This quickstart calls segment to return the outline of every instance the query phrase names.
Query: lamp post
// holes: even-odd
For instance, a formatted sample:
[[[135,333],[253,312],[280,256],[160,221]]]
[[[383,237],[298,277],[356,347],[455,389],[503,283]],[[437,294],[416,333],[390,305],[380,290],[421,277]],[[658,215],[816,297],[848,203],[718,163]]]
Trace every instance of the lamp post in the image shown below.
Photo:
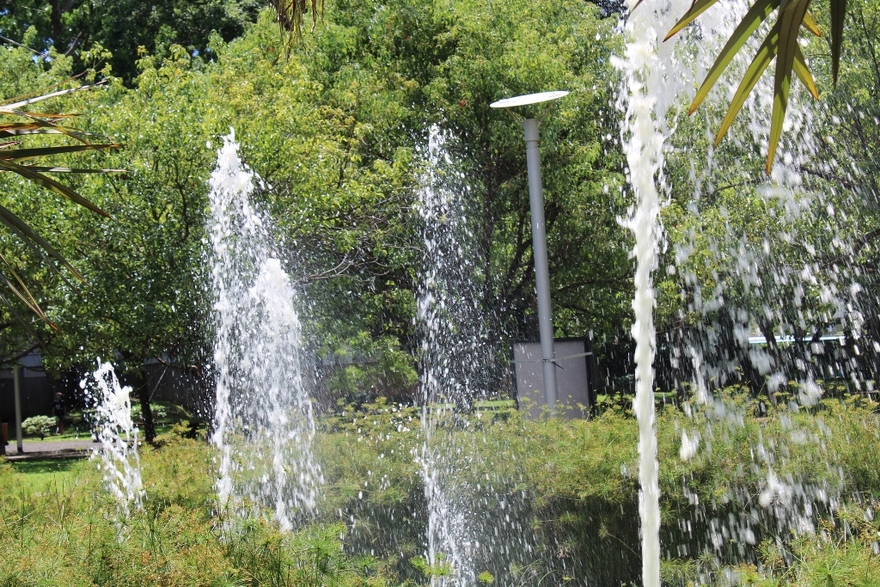
[[[17,450],[17,454],[23,454],[23,439],[22,430],[20,377],[21,367],[19,364],[15,364],[13,368],[14,394],[15,422],[16,428]]]
[[[557,399],[557,388],[554,343],[545,224],[540,163],[539,138],[539,120],[531,118],[523,121],[525,134],[531,219],[538,308],[539,331],[541,348],[545,398],[546,404],[551,413],[555,411]],[[567,95],[569,91],[553,91],[526,95],[500,100],[489,105],[493,108],[512,108],[556,100]]]

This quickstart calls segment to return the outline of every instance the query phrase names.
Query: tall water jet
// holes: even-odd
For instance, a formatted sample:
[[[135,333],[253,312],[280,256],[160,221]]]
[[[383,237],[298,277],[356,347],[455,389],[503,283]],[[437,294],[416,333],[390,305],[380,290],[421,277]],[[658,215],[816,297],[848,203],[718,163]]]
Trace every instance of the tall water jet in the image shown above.
[[[254,175],[240,160],[233,133],[224,139],[210,183],[211,215],[208,228],[212,250],[212,278],[216,332],[214,355],[216,398],[212,441],[219,451],[219,478],[217,485],[221,513],[232,519],[237,516],[257,517],[267,508],[273,511],[273,518],[282,530],[292,530],[315,505],[316,493],[322,481],[321,471],[313,456],[312,445],[315,428],[312,403],[306,389],[305,359],[301,338],[301,326],[296,308],[297,294],[274,249],[269,221],[249,202],[254,189]]]
[[[667,275],[676,275],[681,288],[680,335],[667,341],[665,388],[689,388],[704,420],[702,429],[682,431],[681,459],[688,460],[700,451],[711,451],[713,439],[722,444],[744,427],[742,409],[734,407],[714,392],[745,378],[774,393],[789,380],[796,380],[800,393],[788,409],[815,403],[821,392],[815,380],[824,368],[816,358],[822,352],[817,327],[846,314],[848,271],[820,265],[811,246],[797,250],[800,231],[810,229],[813,207],[825,197],[805,191],[799,170],[811,158],[809,116],[789,114],[786,122],[790,148],[779,155],[772,175],[719,188],[712,175],[722,166],[714,150],[695,158],[692,132],[678,155],[669,121],[681,121],[675,108],[681,108],[707,64],[698,60],[718,53],[709,38],[725,39],[747,6],[733,0],[713,8],[694,34],[710,47],[678,46],[659,41],[689,6],[685,3],[644,3],[632,12],[625,25],[630,38],[624,58],[617,61],[625,76],[621,107],[625,114],[622,137],[636,203],[626,224],[634,235],[636,264],[633,336],[636,340],[636,413],[639,423],[643,585],[659,585],[659,516],[653,388],[656,341],[653,312],[656,302],[652,279],[662,250]],[[761,542],[763,533],[775,530],[776,540],[811,528],[819,505],[830,508],[833,501],[823,480],[780,478],[775,472],[788,449],[759,439],[751,446],[752,460],[739,466],[762,480],[757,500],[746,487],[729,487],[718,504],[700,504],[693,491],[695,511],[678,535],[688,543],[669,546],[671,556],[714,554],[717,566],[740,563],[747,554],[743,545]],[[767,133],[771,91],[763,80],[749,101],[724,148],[748,154],[760,174]],[[717,206],[721,222],[703,234],[700,221],[705,205],[700,196],[708,192],[716,203],[724,190],[730,190],[729,206],[741,206],[752,223],[737,227],[725,205]],[[687,212],[676,217],[679,240],[666,247],[658,217],[664,201],[672,197]],[[674,195],[664,176],[664,157],[683,156],[692,173],[674,188],[692,187],[682,195]],[[781,333],[792,342],[794,357],[786,369],[776,339]],[[814,436],[792,428],[790,443],[796,444],[811,436],[822,447],[821,431]],[[764,347],[749,342],[753,330],[761,332]],[[698,264],[711,279],[703,280],[692,272]],[[738,193],[737,186],[754,190],[754,196]],[[689,479],[681,480],[686,495],[691,491]],[[711,122],[703,132],[710,137],[715,131]],[[696,56],[698,61],[681,61],[681,55]],[[766,227],[753,220],[772,218]],[[698,525],[706,535],[693,538]],[[674,529],[662,535],[675,536]]]
[[[127,517],[131,510],[141,508],[145,494],[142,482],[138,449],[138,429],[134,424],[131,414],[130,387],[120,385],[112,365],[98,361],[98,368],[83,379],[80,383],[90,405],[94,407],[92,430],[101,446],[93,451],[93,457],[100,460],[100,467],[103,473],[104,486],[113,497],[123,518]]]
[[[427,547],[426,558],[433,571],[432,585],[475,585],[474,551],[478,548],[472,499],[467,493],[469,470],[475,456],[462,447],[463,436],[455,433],[458,426],[467,427],[467,416],[472,408],[479,370],[485,366],[485,348],[478,305],[478,287],[469,253],[474,250],[474,234],[469,225],[466,182],[445,151],[443,134],[436,128],[431,128],[427,157],[428,167],[423,177],[419,205],[425,254],[425,268],[418,301],[418,321],[423,334],[420,351],[423,446],[419,455],[428,511]]]
[[[633,10],[638,2],[630,0],[630,14],[625,26],[628,37],[625,56],[617,65],[624,71],[622,138],[629,174],[629,182],[636,196],[636,202],[626,223],[635,236],[634,256],[636,260],[633,333],[636,344],[635,355],[636,396],[633,407],[639,424],[639,508],[641,524],[642,578],[644,587],[660,587],[660,523],[659,490],[654,398],[654,362],[656,339],[653,315],[655,303],[652,273],[657,267],[661,229],[658,220],[664,183],[664,144],[669,132],[665,122],[667,114],[678,94],[681,72],[673,63],[674,43],[662,44],[662,35],[674,25],[673,18],[688,7],[682,2],[648,2]]]

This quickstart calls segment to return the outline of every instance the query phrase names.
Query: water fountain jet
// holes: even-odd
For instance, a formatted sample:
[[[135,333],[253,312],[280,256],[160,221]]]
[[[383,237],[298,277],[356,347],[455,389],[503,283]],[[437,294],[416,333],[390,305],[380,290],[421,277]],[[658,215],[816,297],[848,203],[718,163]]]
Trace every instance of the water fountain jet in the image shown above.
[[[216,401],[212,441],[220,453],[218,488],[220,509],[228,518],[260,516],[263,506],[272,510],[275,521],[283,531],[293,530],[314,506],[323,475],[311,452],[315,426],[312,403],[306,388],[306,364],[301,337],[301,326],[296,307],[297,294],[274,249],[269,222],[249,201],[254,191],[254,176],[238,157],[234,134],[229,134],[218,154],[218,163],[210,179],[211,219],[208,230],[212,247],[212,277],[216,323],[214,362],[216,371]]]

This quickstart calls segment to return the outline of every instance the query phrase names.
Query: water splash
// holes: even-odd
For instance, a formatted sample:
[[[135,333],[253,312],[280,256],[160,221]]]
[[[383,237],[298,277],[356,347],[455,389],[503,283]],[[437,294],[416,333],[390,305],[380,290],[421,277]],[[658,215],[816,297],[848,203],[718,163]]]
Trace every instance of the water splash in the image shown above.
[[[115,500],[122,518],[126,518],[133,509],[141,509],[145,493],[142,482],[138,449],[138,428],[134,425],[131,415],[130,387],[120,385],[112,365],[98,361],[98,368],[80,382],[80,388],[84,391],[89,403],[94,406],[92,430],[101,446],[93,451],[93,458],[99,459],[105,487]]]
[[[314,506],[322,475],[311,450],[315,427],[312,404],[305,386],[305,359],[301,339],[301,324],[295,307],[297,296],[292,283],[273,251],[269,222],[249,203],[254,189],[254,175],[240,160],[233,133],[224,139],[210,183],[211,216],[208,229],[212,248],[212,276],[216,330],[214,357],[216,380],[215,428],[211,438],[220,455],[217,487],[221,512],[231,516],[262,516],[262,508],[270,508],[281,530],[290,531]]]
[[[816,402],[821,392],[816,380],[825,368],[806,347],[784,362],[776,344],[780,334],[800,342],[808,324],[829,324],[831,316],[847,316],[847,270],[820,268],[815,251],[798,249],[801,231],[808,230],[825,197],[805,189],[801,172],[813,155],[809,108],[793,104],[786,119],[786,135],[771,177],[748,181],[747,171],[736,169],[747,181],[720,186],[716,176],[725,166],[715,151],[695,155],[694,138],[703,133],[710,142],[717,125],[708,106],[687,124],[689,132],[678,140],[668,123],[682,120],[678,112],[718,52],[715,41],[725,39],[747,7],[744,3],[733,0],[720,3],[680,37],[697,36],[700,43],[660,43],[660,39],[689,5],[673,2],[644,3],[630,15],[625,25],[630,39],[624,57],[616,62],[625,75],[620,108],[626,113],[621,132],[636,203],[626,223],[636,237],[635,320],[637,394],[634,407],[639,423],[643,584],[648,587],[659,585],[660,542],[654,404],[656,338],[653,313],[656,302],[652,276],[663,260],[668,275],[676,275],[682,291],[681,324],[692,324],[664,342],[670,356],[664,358],[664,389],[690,389],[693,402],[684,406],[686,413],[695,418],[695,429],[681,431],[680,459],[689,460],[701,453],[711,453],[714,441],[729,442],[744,426],[742,409],[728,402],[718,391],[745,376],[765,381],[771,396],[790,380],[795,380],[801,395],[792,402],[791,411]],[[715,567],[746,561],[764,532],[774,531],[777,539],[812,530],[818,511],[832,508],[835,499],[824,482],[780,476],[777,471],[784,466],[786,446],[773,446],[760,439],[751,445],[752,461],[740,465],[761,480],[758,499],[744,487],[730,487],[720,504],[700,504],[687,479],[682,480],[684,491],[694,498],[692,518],[679,520],[679,527],[691,537],[699,526],[706,536],[669,545],[670,556],[715,555]],[[751,165],[762,168],[770,112],[768,80],[763,79],[720,150],[732,149]],[[680,241],[666,244],[659,217],[664,201],[672,197],[686,210],[684,227],[676,227]],[[680,157],[679,167],[691,165],[690,177],[676,182],[674,195],[664,174],[664,158]],[[754,221],[748,227],[738,227],[726,207],[718,203],[724,190],[731,190],[730,206]],[[721,217],[721,230],[702,232],[701,219],[706,209]],[[750,335],[756,328],[766,332],[768,349],[750,345]],[[792,428],[789,443],[797,444],[807,432]],[[706,289],[696,270],[713,276]],[[754,191],[754,198],[733,189],[738,185]],[[744,64],[738,60],[732,67],[734,80]],[[765,230],[754,219],[773,218]],[[694,268],[697,256],[705,266]],[[720,95],[722,108],[729,96]],[[674,528],[663,535],[675,536]]]
[[[644,587],[660,587],[660,517],[657,448],[654,403],[654,361],[656,338],[653,314],[655,302],[652,274],[657,268],[661,228],[658,221],[662,194],[666,189],[664,177],[664,144],[670,130],[665,126],[666,114],[678,93],[676,85],[681,78],[672,58],[674,44],[661,44],[661,32],[669,29],[674,23],[672,17],[680,8],[665,2],[651,2],[632,13],[626,24],[629,39],[624,59],[618,64],[624,71],[625,114],[622,125],[622,137],[629,173],[629,180],[636,197],[636,203],[626,224],[633,232],[636,242],[633,254],[636,260],[633,336],[636,342],[635,361],[636,394],[634,409],[639,425],[639,508],[641,524],[642,578]]]
[[[418,321],[423,333],[420,353],[423,444],[419,455],[428,511],[427,561],[436,574],[432,578],[432,585],[474,585],[476,581],[474,551],[479,547],[474,522],[475,511],[470,511],[466,480],[473,473],[467,470],[474,457],[461,447],[462,437],[455,432],[458,426],[467,426],[467,415],[471,412],[479,371],[485,367],[485,350],[473,263],[467,258],[474,249],[474,237],[466,211],[468,196],[467,184],[445,151],[443,135],[434,127],[430,133],[427,157],[428,165],[420,192],[420,212],[426,262],[418,304]]]

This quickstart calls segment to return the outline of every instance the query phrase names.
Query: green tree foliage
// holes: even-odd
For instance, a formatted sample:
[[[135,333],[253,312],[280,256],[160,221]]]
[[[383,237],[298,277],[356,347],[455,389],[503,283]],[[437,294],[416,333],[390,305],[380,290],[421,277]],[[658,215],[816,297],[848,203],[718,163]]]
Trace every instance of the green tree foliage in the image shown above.
[[[593,329],[599,337],[612,333],[623,323],[629,282],[626,239],[615,220],[624,210],[619,163],[615,153],[616,124],[612,116],[581,117],[580,112],[605,112],[614,83],[607,57],[614,42],[613,20],[602,20],[597,9],[556,2],[539,6],[515,1],[490,4],[462,2],[442,7],[411,0],[378,6],[368,2],[341,2],[327,8],[325,24],[303,39],[308,65],[332,101],[364,122],[359,153],[366,160],[393,159],[392,146],[401,142],[417,152],[423,151],[432,125],[446,137],[445,149],[466,179],[469,215],[478,245],[468,255],[484,331],[502,355],[508,339],[537,336],[522,123],[509,114],[491,110],[488,105],[501,97],[562,87],[574,92],[550,112],[542,129],[548,228],[558,329],[560,335],[582,335]],[[412,289],[413,271],[393,273],[387,285]],[[383,111],[395,118],[379,125],[372,116]],[[580,245],[589,239],[596,247],[585,249]],[[418,238],[410,232],[408,247]]]
[[[533,336],[536,331],[523,130],[516,117],[489,109],[490,102],[517,94],[563,87],[573,93],[549,112],[542,129],[548,226],[559,335],[613,336],[627,318],[629,282],[627,235],[615,219],[626,210],[616,145],[616,117],[607,109],[615,79],[608,57],[615,42],[613,20],[603,20],[597,9],[561,0],[540,7],[518,0],[493,3],[460,2],[443,9],[422,0],[396,0],[391,4],[343,0],[328,8],[325,24],[303,37],[288,60],[271,10],[241,38],[228,44],[216,33],[206,46],[214,61],[207,63],[181,45],[141,57],[133,91],[117,80],[97,92],[67,96],[64,107],[81,114],[82,126],[127,145],[103,164],[129,170],[123,177],[77,177],[75,187],[114,217],[107,225],[76,212],[59,216],[46,209],[37,222],[66,235],[63,248],[89,283],[79,304],[70,286],[54,280],[44,302],[61,330],[50,342],[46,360],[55,368],[118,354],[135,370],[148,357],[182,368],[209,365],[210,313],[206,296],[204,232],[208,179],[221,138],[234,126],[244,159],[259,176],[258,204],[276,220],[280,251],[309,304],[303,309],[318,356],[338,364],[336,387],[403,392],[415,384],[413,332],[417,278],[423,260],[416,205],[429,129],[434,126],[446,134],[448,151],[467,180],[478,235],[474,274],[490,340],[503,359],[509,338]],[[14,67],[38,67],[22,53]],[[350,357],[367,360],[367,366],[353,366]]]
[[[174,43],[183,47],[193,56],[211,57],[207,54],[210,35],[215,32],[227,41],[236,38],[244,32],[246,24],[253,21],[264,3],[257,0],[205,0],[197,2],[178,0],[160,0],[152,2],[142,2],[135,0],[0,0],[0,35],[42,53],[54,47],[57,52],[71,56],[77,64],[83,64],[83,52],[92,50],[97,44],[109,50],[113,74],[130,83],[137,75],[136,61],[141,47],[150,55],[165,56]],[[30,26],[35,27],[36,35],[30,42],[23,42],[23,35]]]

